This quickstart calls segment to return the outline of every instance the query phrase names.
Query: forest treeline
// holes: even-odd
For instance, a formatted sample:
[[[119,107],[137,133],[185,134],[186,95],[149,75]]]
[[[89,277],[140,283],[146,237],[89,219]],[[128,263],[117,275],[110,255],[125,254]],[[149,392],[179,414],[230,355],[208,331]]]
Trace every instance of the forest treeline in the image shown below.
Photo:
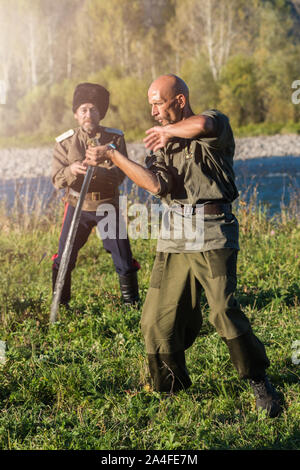
[[[0,107],[0,136],[37,135],[55,136],[73,125],[71,106],[73,90],[77,83],[85,81],[97,82],[107,87],[111,94],[111,105],[104,124],[123,129],[130,141],[139,138],[152,123],[147,102],[147,89],[152,80],[160,74],[172,72],[184,78],[190,87],[192,107],[195,113],[214,106],[228,114],[235,128],[266,126],[271,130],[299,131],[300,106],[292,103],[293,82],[300,79],[300,1],[272,0],[0,0],[0,81],[6,85],[6,101]]]

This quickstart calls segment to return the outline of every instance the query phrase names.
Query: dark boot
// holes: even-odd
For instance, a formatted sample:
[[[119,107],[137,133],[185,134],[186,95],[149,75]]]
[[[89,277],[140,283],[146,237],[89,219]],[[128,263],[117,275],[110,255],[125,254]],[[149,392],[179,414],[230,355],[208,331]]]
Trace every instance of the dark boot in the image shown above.
[[[254,335],[252,329],[250,331],[236,338],[228,340],[224,338],[222,338],[226,344],[229,350],[231,360],[241,378],[249,379],[255,377],[265,377],[265,370],[269,367],[270,363],[265,351],[265,347],[258,338]]]
[[[256,408],[259,409],[266,410],[268,417],[276,417],[280,413],[281,409],[279,402],[279,396],[273,386],[269,381],[268,377],[266,376],[263,378],[253,379],[249,379],[249,382],[253,390],[256,400]]]
[[[60,300],[60,304],[69,307],[69,303],[71,296],[71,274],[67,272],[64,285],[62,291]],[[58,273],[58,269],[54,268],[52,270],[52,292],[54,293],[55,286]]]
[[[152,354],[148,354],[148,361],[150,374],[153,382],[153,387],[155,391],[161,392],[165,392],[172,394],[181,390],[189,388],[192,382],[191,381],[186,366],[184,351],[178,351],[178,352],[167,354],[162,353]]]
[[[139,300],[139,295],[138,282],[137,273],[136,271],[125,275],[119,275],[120,290],[121,290],[122,297],[126,305],[127,304],[134,304],[138,302]]]

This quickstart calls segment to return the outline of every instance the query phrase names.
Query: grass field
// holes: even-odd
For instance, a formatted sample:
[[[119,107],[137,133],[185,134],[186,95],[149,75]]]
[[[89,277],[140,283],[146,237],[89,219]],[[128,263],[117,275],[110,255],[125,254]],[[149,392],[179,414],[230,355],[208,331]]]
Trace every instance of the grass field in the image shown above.
[[[284,212],[278,221],[268,221],[263,212],[241,204],[239,211],[241,230],[237,295],[256,333],[265,344],[271,363],[268,373],[283,398],[283,413],[274,420],[255,410],[255,400],[247,382],[240,381],[230,362],[226,347],[207,320],[208,310],[203,297],[204,322],[201,334],[187,353],[187,363],[193,383],[190,389],[165,400],[147,387],[148,373],[143,341],[139,325],[141,308],[126,307],[120,302],[118,281],[110,256],[104,252],[98,237],[93,233],[87,245],[81,251],[73,278],[73,295],[70,312],[61,308],[56,324],[49,326],[49,315],[51,300],[51,255],[56,252],[60,228],[59,219],[32,223],[6,217],[2,210],[0,239],[1,309],[0,340],[6,343],[6,360],[0,367],[0,449],[21,450],[132,450],[275,449],[294,450],[300,448],[299,353],[293,347],[300,338],[299,324],[300,302],[300,227],[295,218],[287,219]],[[154,257],[156,240],[131,240],[134,255],[142,266],[139,276],[141,298],[145,298]]]

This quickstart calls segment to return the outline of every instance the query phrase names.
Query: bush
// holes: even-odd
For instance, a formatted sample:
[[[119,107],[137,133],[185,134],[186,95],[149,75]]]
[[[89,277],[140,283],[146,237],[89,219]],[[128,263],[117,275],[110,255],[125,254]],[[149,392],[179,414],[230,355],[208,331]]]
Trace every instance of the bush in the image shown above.
[[[219,85],[213,78],[211,70],[205,57],[201,57],[198,59],[192,59],[187,61],[183,64],[180,76],[185,80],[189,87],[190,91],[190,100],[192,109],[196,113],[200,113],[207,109],[215,108],[219,108]]]
[[[143,135],[145,130],[153,125],[151,120],[150,107],[147,106],[147,93],[149,84],[148,80],[144,80],[134,77],[122,76],[121,71],[116,68],[107,67],[100,72],[89,77],[89,81],[101,84],[109,90],[110,94],[110,106],[107,115],[102,123],[108,126],[120,128],[125,132],[128,139],[132,140]]]

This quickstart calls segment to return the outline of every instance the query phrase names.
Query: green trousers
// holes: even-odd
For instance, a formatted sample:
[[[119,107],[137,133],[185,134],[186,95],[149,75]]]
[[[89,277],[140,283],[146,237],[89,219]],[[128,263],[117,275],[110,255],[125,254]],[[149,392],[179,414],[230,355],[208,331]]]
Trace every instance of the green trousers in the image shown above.
[[[200,296],[203,289],[210,309],[209,320],[228,347],[232,362],[241,378],[256,378],[265,376],[265,370],[269,365],[264,346],[253,333],[249,321],[241,309],[237,300],[234,295],[237,281],[236,276],[237,250],[226,248],[221,249],[194,253],[157,253],[152,272],[149,289],[146,297],[141,320],[142,333],[144,337],[150,372],[155,390],[169,392],[180,390],[189,386],[191,382],[185,363],[185,350],[193,344],[201,329],[202,319],[200,304]]]

